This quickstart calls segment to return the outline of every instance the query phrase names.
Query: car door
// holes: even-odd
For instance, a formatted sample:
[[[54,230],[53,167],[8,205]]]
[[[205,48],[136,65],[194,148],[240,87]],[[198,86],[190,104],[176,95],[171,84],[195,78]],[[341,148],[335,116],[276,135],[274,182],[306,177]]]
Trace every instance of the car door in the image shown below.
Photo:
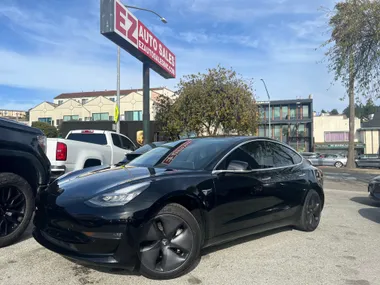
[[[282,219],[293,216],[298,209],[304,196],[305,191],[309,188],[308,171],[304,169],[302,156],[288,146],[272,141],[266,141],[266,154],[273,158],[273,166],[274,164],[273,173],[274,177],[272,182],[275,186],[271,193],[276,199],[277,203],[271,210],[272,215],[268,217],[269,221],[273,221]]]
[[[272,210],[279,202],[273,194],[275,190],[275,186],[273,183],[275,176],[273,170],[264,168],[270,164],[270,158],[265,153],[265,146],[264,141],[253,141],[245,144],[237,148],[218,164],[215,172],[216,206],[214,210],[215,232],[216,236],[255,226],[267,222]],[[232,161],[238,161],[245,162],[249,165],[246,170],[242,171],[229,170],[228,167]]]

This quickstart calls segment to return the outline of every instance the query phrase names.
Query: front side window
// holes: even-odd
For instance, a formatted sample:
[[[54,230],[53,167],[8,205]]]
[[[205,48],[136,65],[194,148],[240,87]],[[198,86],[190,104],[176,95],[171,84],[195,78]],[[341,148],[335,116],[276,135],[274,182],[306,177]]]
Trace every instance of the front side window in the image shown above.
[[[244,162],[248,164],[247,170],[252,170],[266,168],[267,160],[266,162],[267,157],[264,151],[264,146],[262,141],[257,141],[253,142],[250,142],[243,145],[236,149],[230,154],[218,165],[217,170],[227,170],[229,165],[233,161],[239,161]]]
[[[272,157],[273,159],[273,166],[276,167],[282,167],[291,166],[291,165],[300,163],[302,160],[301,156],[296,153],[296,152],[285,146],[278,143],[268,141],[267,143],[266,141],[266,154]]]
[[[122,144],[122,148],[124,149],[133,150],[135,147],[133,143],[127,138],[123,136],[120,136]]]
[[[120,137],[119,135],[111,133],[113,134],[111,134],[112,140],[114,145],[120,148],[122,147]]]

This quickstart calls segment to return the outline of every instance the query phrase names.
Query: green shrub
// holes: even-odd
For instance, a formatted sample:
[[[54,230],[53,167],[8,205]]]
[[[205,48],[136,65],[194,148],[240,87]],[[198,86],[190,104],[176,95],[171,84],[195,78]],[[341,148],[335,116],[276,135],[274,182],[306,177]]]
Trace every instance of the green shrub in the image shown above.
[[[55,138],[58,136],[58,132],[57,128],[47,123],[43,122],[33,122],[31,126],[39,129],[42,130],[46,137],[51,138]]]

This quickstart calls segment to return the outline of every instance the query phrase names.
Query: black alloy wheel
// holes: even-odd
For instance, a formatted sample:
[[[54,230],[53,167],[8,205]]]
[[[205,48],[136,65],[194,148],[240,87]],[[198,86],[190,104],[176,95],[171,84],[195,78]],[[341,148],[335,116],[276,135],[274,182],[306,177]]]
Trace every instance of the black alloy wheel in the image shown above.
[[[0,173],[0,247],[4,247],[13,243],[22,235],[28,226],[34,210],[34,196],[31,188],[27,181],[20,176],[13,173]]]
[[[314,231],[318,226],[320,222],[321,216],[322,206],[322,202],[319,194],[314,190],[310,190],[307,195],[305,200],[300,219],[298,227],[300,230],[307,231]]]
[[[166,279],[178,277],[184,273],[194,263],[200,252],[200,230],[198,222],[190,212],[185,208],[178,204],[169,204],[162,209],[147,225],[146,231],[140,245],[139,253],[141,264],[141,270],[143,275],[150,278],[159,279]]]
[[[9,186],[7,187],[0,188],[0,237],[4,237],[14,232],[15,230],[21,223],[24,218],[26,204],[24,194],[14,186]]]

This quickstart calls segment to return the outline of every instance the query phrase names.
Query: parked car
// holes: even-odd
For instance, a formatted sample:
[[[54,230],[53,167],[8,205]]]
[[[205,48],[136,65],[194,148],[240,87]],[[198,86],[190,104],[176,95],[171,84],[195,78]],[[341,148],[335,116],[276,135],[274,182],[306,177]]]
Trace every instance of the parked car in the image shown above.
[[[378,202],[380,202],[380,176],[376,176],[378,177],[375,177],[369,182],[368,189],[369,194],[372,199]]]
[[[355,161],[357,167],[365,167],[376,168],[380,168],[380,157],[377,155],[360,155]]]
[[[29,224],[35,207],[35,198],[38,191],[45,188],[49,182],[50,170],[50,164],[48,159],[45,154],[46,146],[46,138],[41,130],[24,125],[15,121],[4,119],[0,119],[0,218],[0,247],[7,246],[17,241],[25,231]]]
[[[56,178],[68,172],[94,166],[115,164],[124,159],[126,154],[135,150],[136,148],[135,144],[127,137],[121,134],[112,131],[94,130],[75,130],[69,132],[65,139],[59,138],[47,138],[47,155],[51,163],[52,179]]]
[[[157,142],[153,142],[145,145],[141,147],[136,149],[135,151],[127,153],[125,156],[125,158],[116,165],[120,166],[118,165],[123,165],[128,163],[137,157],[157,147],[166,143],[165,141],[161,141]]]
[[[167,143],[145,153],[124,166],[99,166],[70,173],[59,178],[49,186],[48,190],[41,193],[34,220],[35,228],[32,236],[44,247],[70,258],[114,267],[133,268],[138,264],[142,274],[150,278],[161,279],[174,278],[183,274],[194,264],[203,248],[266,230],[290,225],[304,231],[314,231],[318,226],[324,204],[323,177],[321,171],[308,163],[292,148],[275,140],[263,138],[230,137],[185,139]]]
[[[340,168],[346,166],[347,162],[347,157],[342,156],[337,154],[320,154],[319,156],[311,157],[307,159],[315,166],[335,166],[336,168]]]

